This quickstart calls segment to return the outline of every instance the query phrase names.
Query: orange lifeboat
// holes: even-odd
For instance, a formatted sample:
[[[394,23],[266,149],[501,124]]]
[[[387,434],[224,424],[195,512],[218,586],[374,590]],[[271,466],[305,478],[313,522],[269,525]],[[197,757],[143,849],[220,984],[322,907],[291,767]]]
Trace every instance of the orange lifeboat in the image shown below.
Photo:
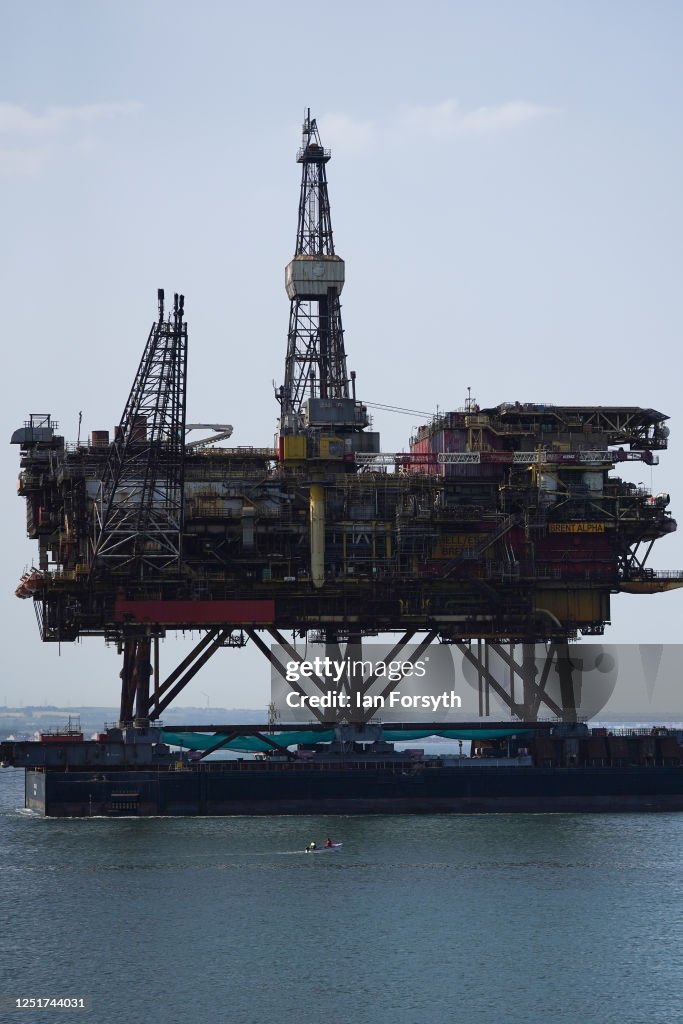
[[[24,573],[15,591],[16,596],[23,599],[30,598],[45,584],[45,576],[38,569],[32,569]]]

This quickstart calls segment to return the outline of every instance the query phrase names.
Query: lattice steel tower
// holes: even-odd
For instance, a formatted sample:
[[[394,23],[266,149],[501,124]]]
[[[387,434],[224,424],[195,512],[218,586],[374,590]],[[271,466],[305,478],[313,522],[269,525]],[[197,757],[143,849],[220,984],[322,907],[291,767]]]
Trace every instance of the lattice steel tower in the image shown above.
[[[95,535],[93,539],[93,568],[125,569],[129,573],[134,562],[138,576],[180,570],[183,510],[185,406],[187,363],[187,325],[184,319],[184,296],[175,294],[173,314],[165,319],[163,290],[158,290],[158,320],[152,327],[120,424],[117,429],[95,503]]]
[[[317,417],[308,400],[350,400],[349,387],[340,304],[340,295],[344,282],[344,261],[335,254],[325,167],[330,158],[330,151],[323,148],[315,119],[311,119],[309,108],[303,127],[302,145],[296,159],[302,165],[302,173],[295,255],[286,268],[285,283],[291,303],[284,385],[278,391],[281,408],[280,434],[296,433]],[[356,421],[355,430],[362,426]]]

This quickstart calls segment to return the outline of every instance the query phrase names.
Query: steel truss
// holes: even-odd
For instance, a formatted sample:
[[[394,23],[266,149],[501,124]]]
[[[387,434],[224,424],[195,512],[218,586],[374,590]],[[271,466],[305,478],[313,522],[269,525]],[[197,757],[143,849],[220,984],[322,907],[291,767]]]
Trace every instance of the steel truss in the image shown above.
[[[338,286],[326,288],[326,294],[312,295],[297,294],[291,301],[284,383],[279,394],[283,425],[287,416],[301,416],[306,397],[333,398],[349,398],[349,387]],[[302,168],[296,244],[294,258],[308,258],[314,261],[335,260],[335,254],[325,165],[330,158],[330,152],[322,147],[316,120],[311,118],[309,110],[303,126],[302,145],[296,157]]]
[[[581,692],[580,648],[572,648],[565,639],[547,644],[540,656],[536,642],[517,644],[478,640],[450,643],[476,671],[479,721],[488,719],[491,713],[490,696],[492,691],[515,720],[522,724],[538,723],[541,714],[566,723],[577,723]],[[120,721],[121,726],[135,725],[144,727],[158,718],[221,647],[244,646],[242,631],[236,633],[228,627],[215,626],[204,634],[189,653],[162,682],[159,670],[159,632],[150,631],[127,635],[121,642],[120,648],[123,654]],[[373,697],[387,698],[400,687],[402,680],[391,680],[376,669],[375,674],[363,679],[349,675],[342,679],[339,691],[348,694],[350,711],[308,707],[307,714],[321,726],[362,725],[378,721],[376,706],[364,708],[362,698],[369,694],[382,675],[383,688],[372,693]],[[303,663],[307,659],[273,626],[260,630],[245,627],[244,632],[293,692],[303,696],[307,693],[297,680],[287,679],[286,664],[278,658],[259,632],[265,632],[283,650],[288,662]],[[408,629],[395,642],[383,659],[376,659],[376,666],[398,660],[415,664],[435,642],[446,642],[436,629],[426,631],[409,657],[404,651],[420,630]],[[325,640],[325,654],[338,663],[344,660],[351,664],[363,660],[361,634],[351,634],[342,657],[336,630],[327,630]],[[321,695],[329,692],[330,682],[306,672],[307,679]],[[219,739],[203,756],[227,744],[245,730],[237,728]],[[500,659],[495,674],[491,666],[491,654]]]
[[[477,672],[477,678],[480,719],[490,715],[490,695],[491,689],[515,717],[524,722],[536,722],[543,704],[547,712],[566,722],[577,722],[577,691],[578,679],[574,678],[568,642],[551,643],[547,646],[540,671],[538,666],[535,642],[522,644],[522,661],[515,660],[515,647],[520,645],[489,642],[478,640],[474,649],[469,643],[458,643],[454,645]],[[490,652],[496,653],[508,670],[507,680],[496,678],[490,671]],[[559,702],[547,691],[553,667],[558,675],[560,691]]]
[[[568,642],[564,641],[548,644],[539,673],[535,643],[522,644],[522,662],[515,660],[515,643],[502,644],[478,640],[474,648],[468,643],[453,644],[477,671],[480,719],[490,715],[490,690],[494,691],[515,718],[523,722],[537,722],[541,708],[564,722],[577,722],[577,681],[574,677]],[[355,708],[352,719],[353,724],[366,724],[378,715],[375,709],[358,709],[357,693],[361,698],[369,693],[378,678],[376,674],[362,680],[344,678],[340,691],[352,698],[351,706]],[[404,661],[417,662],[439,637],[437,629],[427,632],[409,659],[403,653],[418,631],[407,630],[382,660],[387,664],[400,657]],[[302,696],[305,692],[298,682],[287,679],[286,668],[255,630],[249,629],[247,633],[275,670],[293,691]],[[277,629],[269,627],[266,631],[284,651],[288,660],[300,664],[305,660]],[[496,679],[489,669],[489,651],[495,652],[510,672],[507,680]],[[310,714],[321,724],[337,723],[345,718],[338,711],[332,712],[311,707]],[[339,646],[334,634],[329,634],[324,652],[332,659],[341,660]],[[362,661],[360,636],[350,637],[345,654]],[[548,690],[553,668],[559,678],[560,700],[556,700]],[[329,684],[313,674],[309,679],[321,695],[329,691]],[[401,682],[388,681],[378,695],[385,698],[399,687]]]
[[[173,315],[164,320],[164,292],[158,290],[159,316],[151,331],[119,426],[116,432],[95,504],[95,531],[92,560],[93,567],[130,571],[131,563],[137,563],[140,575],[176,570],[180,567],[183,512],[185,405],[187,362],[187,326],[184,320],[184,296],[175,294]]]
[[[287,412],[301,414],[307,397],[333,398],[348,398],[349,394],[339,294],[331,287],[325,297],[315,300],[296,298],[291,301],[284,392]]]

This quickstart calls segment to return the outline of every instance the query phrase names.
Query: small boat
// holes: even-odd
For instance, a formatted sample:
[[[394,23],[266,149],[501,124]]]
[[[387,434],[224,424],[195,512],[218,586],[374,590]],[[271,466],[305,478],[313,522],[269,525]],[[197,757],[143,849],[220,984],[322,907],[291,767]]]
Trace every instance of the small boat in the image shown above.
[[[343,846],[343,842],[336,842],[328,846],[317,846],[313,848],[306,847],[304,851],[306,853],[317,853],[330,852],[338,849]]]

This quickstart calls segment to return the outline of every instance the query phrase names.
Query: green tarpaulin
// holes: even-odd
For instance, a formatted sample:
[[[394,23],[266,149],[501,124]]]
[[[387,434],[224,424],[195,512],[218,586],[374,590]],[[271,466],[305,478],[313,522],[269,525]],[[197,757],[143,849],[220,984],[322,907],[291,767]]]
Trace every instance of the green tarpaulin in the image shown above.
[[[530,730],[510,728],[502,730],[444,730],[437,733],[417,730],[406,731],[385,729],[382,737],[388,742],[408,742],[433,737],[456,740],[497,739],[526,734]],[[170,745],[195,750],[206,750],[220,742],[222,734],[175,732],[162,729],[162,741]],[[330,742],[335,738],[334,729],[324,731],[306,730],[291,732],[269,734],[274,742],[286,747],[302,744]],[[247,753],[257,753],[266,751],[273,748],[257,736],[241,736],[224,745],[221,749]]]

